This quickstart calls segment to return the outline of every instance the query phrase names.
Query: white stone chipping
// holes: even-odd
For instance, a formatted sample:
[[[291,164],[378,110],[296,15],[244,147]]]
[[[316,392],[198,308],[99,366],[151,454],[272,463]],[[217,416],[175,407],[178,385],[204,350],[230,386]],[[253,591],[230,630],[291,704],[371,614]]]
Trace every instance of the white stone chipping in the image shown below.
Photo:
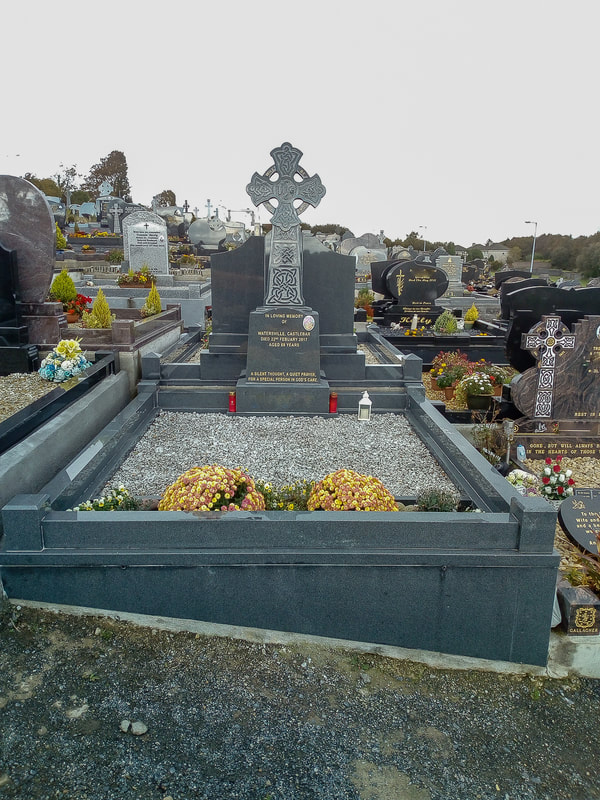
[[[320,479],[330,472],[344,467],[375,476],[396,496],[415,496],[420,489],[433,487],[456,488],[403,415],[375,414],[368,423],[358,421],[354,415],[341,415],[335,418],[315,417],[249,417],[162,411],[107,484],[107,488],[123,483],[134,496],[157,497],[185,471],[195,466],[214,464],[232,468],[241,467],[252,477],[280,486],[302,479]]]

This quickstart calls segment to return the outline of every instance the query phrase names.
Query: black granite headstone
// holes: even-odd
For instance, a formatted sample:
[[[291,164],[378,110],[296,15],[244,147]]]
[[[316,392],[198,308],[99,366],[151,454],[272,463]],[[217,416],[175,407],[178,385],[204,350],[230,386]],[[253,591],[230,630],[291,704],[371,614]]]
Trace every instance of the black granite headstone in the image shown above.
[[[600,512],[600,490],[591,490],[577,490],[574,495],[563,500],[558,510],[558,520],[567,537],[575,544],[595,556],[599,556]]]
[[[600,306],[600,288],[582,289],[563,291],[555,287],[540,286],[520,289],[516,289],[505,297],[509,308],[510,321],[507,335],[506,350],[509,363],[521,373],[535,364],[535,358],[521,347],[522,334],[526,333],[545,315],[558,315],[567,327],[572,328],[573,324],[587,315],[599,314]]]
[[[384,295],[384,300],[375,303],[378,313],[382,314],[384,326],[393,323],[410,325],[416,313],[420,324],[430,324],[443,310],[434,301],[444,293],[448,287],[448,277],[444,270],[425,262],[398,260],[392,262],[382,262],[372,265],[371,270],[373,291]]]
[[[533,277],[529,271],[517,270],[500,270],[494,274],[494,284],[496,289],[500,288],[501,284],[507,280],[516,278],[525,279]]]

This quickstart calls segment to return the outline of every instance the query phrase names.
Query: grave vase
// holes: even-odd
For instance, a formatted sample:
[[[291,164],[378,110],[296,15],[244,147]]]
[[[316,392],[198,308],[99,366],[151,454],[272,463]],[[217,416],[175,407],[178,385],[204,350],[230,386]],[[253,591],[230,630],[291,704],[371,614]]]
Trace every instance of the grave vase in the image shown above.
[[[455,394],[455,387],[451,386],[449,387],[444,387],[444,392],[446,401],[447,400],[452,400]]]
[[[78,312],[74,311],[66,311],[65,313],[66,315],[67,323],[75,323],[80,321],[81,317],[81,316]]]

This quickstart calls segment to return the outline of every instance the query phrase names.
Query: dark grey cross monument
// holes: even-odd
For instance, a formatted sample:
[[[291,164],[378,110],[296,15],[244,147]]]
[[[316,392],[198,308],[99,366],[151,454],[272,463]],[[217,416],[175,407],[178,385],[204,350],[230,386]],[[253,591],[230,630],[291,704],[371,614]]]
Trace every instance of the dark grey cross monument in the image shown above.
[[[317,206],[326,192],[318,175],[310,176],[299,164],[302,152],[286,142],[271,152],[274,163],[262,176],[256,171],[246,189],[255,205],[265,204],[272,214],[272,229],[265,245],[265,289],[263,305],[250,312],[246,368],[236,385],[237,413],[328,413],[329,385],[321,371],[319,314],[305,304],[303,293],[303,243],[299,216],[309,205]]]
[[[271,251],[267,257],[267,289],[265,297],[265,306],[278,305],[304,306],[302,288],[302,241],[299,215],[311,205],[316,208],[326,191],[318,175],[310,176],[299,164],[302,152],[287,142],[271,151],[274,163],[261,177],[256,171],[247,187],[247,191],[256,207],[264,204],[272,214]],[[303,180],[298,182],[293,178],[298,173]],[[293,205],[296,200],[302,201],[298,208]],[[276,181],[270,179],[273,174],[279,175]],[[275,208],[270,199],[275,199],[278,204]]]

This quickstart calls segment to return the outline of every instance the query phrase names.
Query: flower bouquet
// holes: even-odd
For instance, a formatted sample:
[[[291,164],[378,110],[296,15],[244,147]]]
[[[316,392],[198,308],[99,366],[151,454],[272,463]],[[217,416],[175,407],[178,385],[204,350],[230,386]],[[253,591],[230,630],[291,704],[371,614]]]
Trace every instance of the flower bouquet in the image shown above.
[[[42,360],[38,374],[46,380],[59,383],[63,382],[82,373],[93,364],[84,357],[79,344],[80,339],[61,340],[51,353]]]
[[[520,469],[513,469],[506,477],[509,483],[511,483],[519,493],[524,496],[540,496],[540,482],[538,477],[530,473]]]
[[[540,476],[542,484],[542,495],[548,499],[564,499],[565,497],[573,495],[573,488],[575,481],[572,477],[572,470],[569,469],[563,470],[561,462],[563,457],[558,455],[554,464],[552,457],[546,457],[545,462],[546,466],[544,467]]]
[[[63,303],[63,311],[68,312],[78,314],[80,317],[87,308],[88,304],[91,303],[92,298],[79,293],[78,292],[75,299]]]
[[[158,510],[209,511],[264,510],[265,506],[264,497],[258,491],[252,478],[240,469],[231,469],[216,465],[206,465],[201,467],[194,467],[188,470],[166,489],[158,505]]]
[[[328,475],[315,485],[309,497],[307,505],[309,510],[346,511],[398,511],[393,495],[386,489],[381,481],[372,476],[366,476],[349,469],[341,469]]]

